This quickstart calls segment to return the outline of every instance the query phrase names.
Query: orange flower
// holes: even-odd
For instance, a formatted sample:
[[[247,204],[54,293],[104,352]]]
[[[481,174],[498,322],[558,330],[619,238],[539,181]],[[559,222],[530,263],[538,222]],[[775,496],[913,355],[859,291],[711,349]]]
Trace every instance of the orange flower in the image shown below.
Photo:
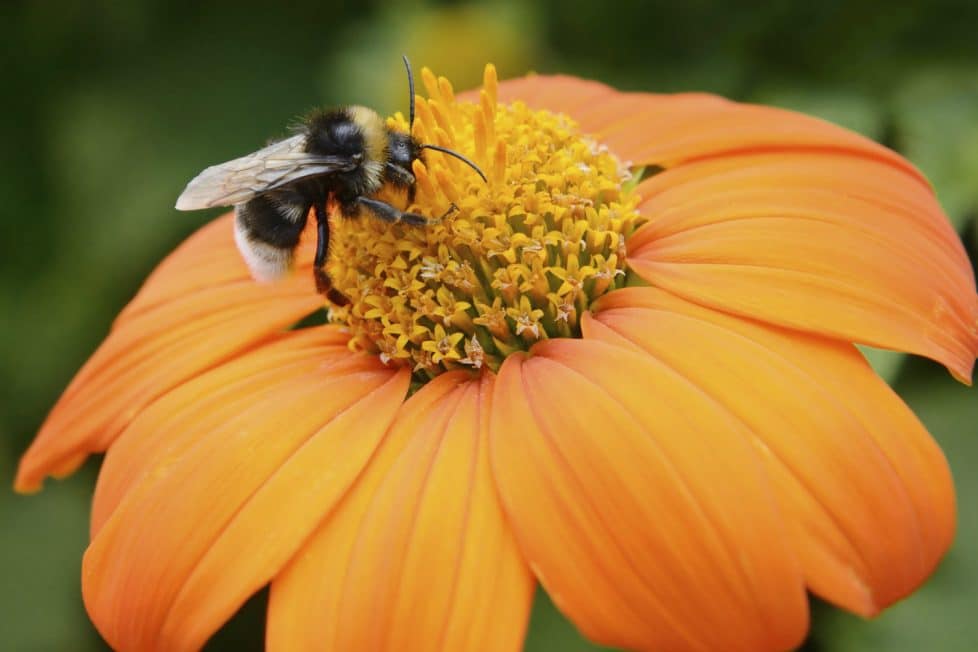
[[[92,452],[107,451],[94,498],[90,545],[83,562],[83,593],[88,612],[108,643],[121,650],[196,650],[257,590],[271,583],[266,645],[272,650],[516,650],[521,646],[536,580],[586,636],[603,644],[638,650],[786,650],[801,642],[809,623],[806,589],[846,609],[869,616],[913,591],[932,571],[952,540],[955,525],[953,487],[943,455],[914,415],[871,370],[852,343],[913,352],[939,361],[966,383],[978,352],[978,299],[968,258],[920,172],[892,151],[838,127],[790,112],[699,95],[622,94],[602,84],[565,77],[531,77],[498,84],[490,66],[483,91],[456,99],[448,82],[424,73],[430,100],[418,102],[418,133],[476,159],[490,177],[488,186],[456,160],[433,153],[415,167],[419,190],[413,211],[440,217],[453,202],[459,209],[430,229],[357,221],[336,222],[330,274],[352,305],[331,311],[332,325],[288,329],[322,304],[310,279],[311,241],[299,252],[299,273],[274,286],[253,283],[234,248],[230,215],[205,227],[161,263],[57,404],[18,469],[17,490],[35,490],[46,476],[70,473]]]

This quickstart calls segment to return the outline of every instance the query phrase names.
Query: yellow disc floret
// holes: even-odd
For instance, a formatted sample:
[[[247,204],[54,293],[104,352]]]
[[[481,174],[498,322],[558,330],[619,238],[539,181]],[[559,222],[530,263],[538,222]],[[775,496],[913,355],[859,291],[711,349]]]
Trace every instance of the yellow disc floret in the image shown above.
[[[418,98],[414,136],[421,141],[453,149],[474,160],[488,176],[488,184],[460,160],[431,149],[413,166],[418,185],[415,200],[408,210],[432,218],[428,227],[412,227],[369,219],[333,221],[330,274],[336,287],[352,301],[349,306],[332,309],[331,320],[349,325],[352,346],[379,354],[386,362],[410,365],[420,380],[454,368],[496,369],[507,355],[548,337],[580,337],[579,318],[595,299],[624,283],[625,240],[639,224],[638,197],[631,189],[629,169],[605,149],[581,134],[573,121],[564,116],[531,109],[519,102],[509,105],[497,104],[495,68],[487,66],[479,103],[457,102],[449,82],[426,69],[421,72],[430,99]],[[399,114],[389,124],[400,131],[409,127]],[[383,198],[403,207],[406,198],[391,196]]]

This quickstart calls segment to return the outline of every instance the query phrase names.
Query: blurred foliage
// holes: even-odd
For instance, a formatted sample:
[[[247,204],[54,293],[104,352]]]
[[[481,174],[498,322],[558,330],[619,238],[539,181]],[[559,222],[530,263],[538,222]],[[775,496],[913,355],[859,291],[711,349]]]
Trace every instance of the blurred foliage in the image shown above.
[[[504,77],[532,70],[590,76],[627,89],[666,91],[705,90],[805,111],[847,126],[902,151],[928,175],[973,255],[978,244],[978,76],[978,4],[969,0],[770,2],[758,5],[701,0],[684,3],[622,0],[612,5],[581,0],[540,0],[468,3],[295,1],[282,6],[254,1],[6,1],[0,9],[3,89],[0,160],[0,382],[5,388],[0,416],[0,472],[11,479],[17,458],[66,383],[97,345],[117,313],[159,259],[208,216],[173,211],[173,201],[188,179],[205,166],[252,150],[309,108],[322,104],[367,103],[387,113],[407,108],[400,53],[451,77],[460,89],[477,84],[484,61],[495,61]],[[919,593],[868,624],[823,606],[816,609],[808,650],[978,650],[974,605],[978,603],[978,440],[978,397],[932,365],[880,352],[867,352],[877,369],[901,391],[948,452],[958,485],[962,524],[954,549],[933,580]],[[82,472],[30,498],[0,492],[0,578],[0,640],[6,650],[99,650],[103,645],[87,622],[78,593],[80,559],[87,538],[87,507],[97,461]],[[594,650],[543,598],[537,601],[528,637],[528,650]],[[210,643],[209,649],[261,649],[262,593]]]
[[[943,206],[959,229],[964,229],[967,222],[974,220],[978,202],[978,67],[973,65],[966,67],[936,66],[918,69],[900,86],[894,97],[893,111],[896,146],[927,173],[941,199]]]

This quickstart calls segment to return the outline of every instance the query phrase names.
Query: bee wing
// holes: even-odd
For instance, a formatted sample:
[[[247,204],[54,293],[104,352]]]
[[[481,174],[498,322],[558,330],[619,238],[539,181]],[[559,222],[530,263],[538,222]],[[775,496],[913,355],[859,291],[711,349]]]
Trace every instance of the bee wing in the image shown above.
[[[348,156],[320,156],[304,152],[305,136],[300,134],[272,144],[249,155],[207,168],[191,180],[176,202],[176,210],[192,210],[243,203],[260,194],[305,177],[352,170],[358,163]]]

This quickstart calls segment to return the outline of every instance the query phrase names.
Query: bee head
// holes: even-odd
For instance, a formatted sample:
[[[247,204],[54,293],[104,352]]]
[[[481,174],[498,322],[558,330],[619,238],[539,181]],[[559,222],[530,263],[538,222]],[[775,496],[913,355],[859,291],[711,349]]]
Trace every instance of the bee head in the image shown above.
[[[410,171],[412,168],[412,162],[420,157],[423,146],[409,134],[392,131],[389,138],[389,159],[391,163],[404,169]]]

